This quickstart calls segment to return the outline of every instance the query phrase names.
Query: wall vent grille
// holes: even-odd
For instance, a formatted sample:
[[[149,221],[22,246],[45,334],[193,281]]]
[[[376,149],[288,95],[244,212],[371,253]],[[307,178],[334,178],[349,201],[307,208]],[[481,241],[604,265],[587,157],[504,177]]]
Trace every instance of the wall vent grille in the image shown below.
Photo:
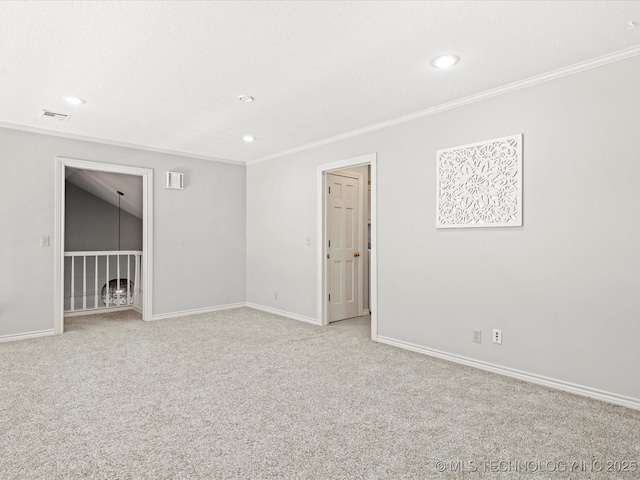
[[[184,174],[175,172],[166,172],[166,188],[171,189],[184,189]]]
[[[71,115],[60,113],[53,112],[48,110],[42,110],[42,116],[46,118],[54,119],[60,121],[68,121],[71,116]]]

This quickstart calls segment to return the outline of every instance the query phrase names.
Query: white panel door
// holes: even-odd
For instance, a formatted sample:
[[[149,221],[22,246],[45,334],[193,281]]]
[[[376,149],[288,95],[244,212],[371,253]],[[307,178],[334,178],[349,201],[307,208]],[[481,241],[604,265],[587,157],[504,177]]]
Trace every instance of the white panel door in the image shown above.
[[[327,223],[328,239],[327,251],[328,255],[328,265],[329,323],[358,316],[358,269],[359,253],[358,249],[360,232],[359,219],[359,204],[358,179],[332,174],[327,174],[328,200],[328,219]]]

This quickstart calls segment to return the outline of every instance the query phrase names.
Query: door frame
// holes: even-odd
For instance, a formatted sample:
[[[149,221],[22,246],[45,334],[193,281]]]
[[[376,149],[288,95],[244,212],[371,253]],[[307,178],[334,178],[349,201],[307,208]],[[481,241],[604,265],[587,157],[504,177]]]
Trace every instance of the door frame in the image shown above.
[[[358,243],[356,249],[361,252],[365,250],[364,246],[365,242],[363,232],[365,232],[365,193],[364,178],[363,174],[347,169],[332,170],[325,172],[325,179],[328,174],[357,180],[358,184],[358,220],[359,228]],[[364,313],[364,266],[362,262],[358,262],[357,273],[357,283],[356,316],[362,316]],[[325,225],[325,237],[323,241],[326,249],[328,248],[329,226],[329,218],[326,218]],[[330,321],[330,306],[327,304],[327,321]],[[325,202],[325,211],[328,215],[328,197]],[[327,291],[329,291],[329,284],[330,282],[329,275],[327,275]]]
[[[142,249],[143,253],[142,270],[142,289],[143,293],[142,310],[143,320],[148,321],[152,319],[153,277],[153,169],[83,160],[64,157],[55,157],[55,204],[54,237],[53,241],[54,249],[54,334],[61,334],[64,330],[64,267],[65,213],[65,176],[67,167],[80,169],[138,176],[142,177],[143,201]]]
[[[317,166],[317,244],[321,247],[317,249],[317,317],[319,325],[328,326],[328,281],[326,256],[327,252],[326,240],[327,224],[327,215],[326,174],[331,171],[345,169],[353,167],[370,165],[371,197],[371,257],[369,265],[369,283],[370,289],[369,306],[371,317],[371,338],[377,341],[378,329],[377,286],[377,153],[365,155]]]

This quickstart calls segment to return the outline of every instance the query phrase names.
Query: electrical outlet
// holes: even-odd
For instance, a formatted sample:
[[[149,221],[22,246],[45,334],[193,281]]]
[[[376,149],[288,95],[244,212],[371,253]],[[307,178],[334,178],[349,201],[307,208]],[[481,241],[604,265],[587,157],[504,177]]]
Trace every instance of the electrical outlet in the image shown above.
[[[278,300],[278,292],[274,292],[274,300]]]
[[[502,344],[502,334],[501,330],[497,329],[493,329],[493,343],[500,344]]]
[[[472,335],[473,342],[477,343],[481,343],[481,330],[473,330],[473,337]]]

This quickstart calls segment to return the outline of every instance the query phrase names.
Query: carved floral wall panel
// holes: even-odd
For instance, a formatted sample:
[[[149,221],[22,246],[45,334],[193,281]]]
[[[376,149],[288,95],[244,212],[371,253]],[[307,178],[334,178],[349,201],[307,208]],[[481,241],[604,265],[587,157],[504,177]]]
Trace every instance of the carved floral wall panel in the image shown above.
[[[522,226],[522,134],[511,136],[437,151],[437,209],[436,228],[512,226]]]

